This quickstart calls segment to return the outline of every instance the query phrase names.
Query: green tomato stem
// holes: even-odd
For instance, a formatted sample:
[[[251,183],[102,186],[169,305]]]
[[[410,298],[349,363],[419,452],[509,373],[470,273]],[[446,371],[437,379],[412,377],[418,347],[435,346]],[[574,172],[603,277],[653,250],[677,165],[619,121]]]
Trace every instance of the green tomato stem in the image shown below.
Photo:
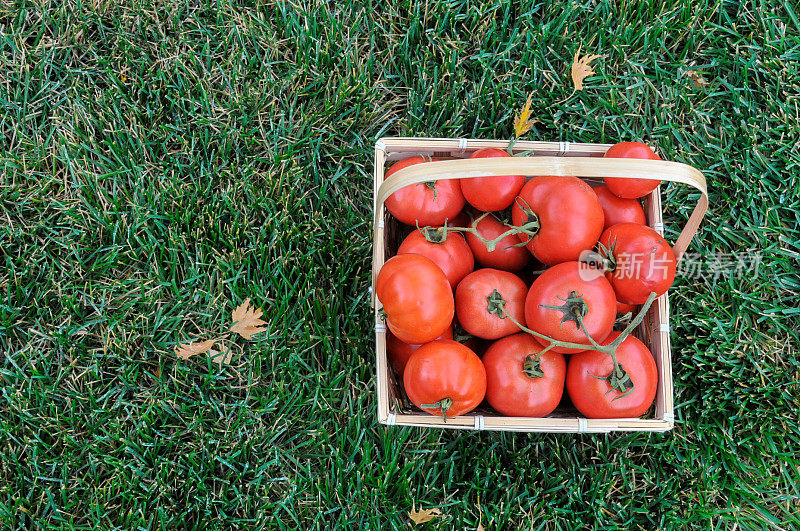
[[[451,227],[446,225],[440,228],[426,226],[418,229],[426,235],[426,231],[437,230],[441,232],[441,238],[444,240],[447,234],[453,232],[467,232],[476,236],[486,247],[489,252],[494,251],[498,243],[508,236],[518,234],[524,234],[531,237],[535,236],[539,230],[539,223],[538,219],[532,219],[520,226],[514,226],[493,239],[487,239],[476,228],[478,223],[487,216],[491,214],[487,212],[473,220],[471,227]],[[525,245],[524,241],[508,247],[520,247]]]
[[[422,404],[419,406],[423,409],[440,409],[445,423],[447,419],[447,412],[453,404],[453,400],[448,397],[440,400],[440,401],[430,404]]]

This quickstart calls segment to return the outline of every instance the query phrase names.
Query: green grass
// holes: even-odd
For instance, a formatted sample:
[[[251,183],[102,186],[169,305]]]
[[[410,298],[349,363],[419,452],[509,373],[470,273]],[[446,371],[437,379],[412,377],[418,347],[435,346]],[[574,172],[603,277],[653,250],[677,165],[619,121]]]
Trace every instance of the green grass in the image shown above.
[[[577,2],[476,4],[472,2],[333,2],[302,8],[298,2],[7,1],[0,9],[0,516],[3,528],[136,528],[403,529],[411,506],[440,507],[447,516],[427,528],[471,529],[481,520],[487,529],[658,528],[787,529],[800,527],[800,377],[798,309],[800,240],[800,9],[795,2]],[[382,135],[508,138],[513,113],[531,92],[538,121],[529,139],[599,142],[640,139],[659,145],[663,157],[703,168],[710,183],[711,211],[690,251],[699,254],[761,252],[758,274],[679,280],[671,292],[677,427],[669,434],[539,435],[429,431],[376,424],[374,344],[369,303],[372,145]],[[174,358],[174,344],[225,329],[233,307],[248,297],[264,308],[269,330],[244,347],[229,368]],[[668,238],[675,238],[696,195],[672,185],[664,194]],[[573,95],[567,67],[581,42],[585,53],[604,54],[583,92]],[[698,90],[684,72],[700,68],[709,85]]]

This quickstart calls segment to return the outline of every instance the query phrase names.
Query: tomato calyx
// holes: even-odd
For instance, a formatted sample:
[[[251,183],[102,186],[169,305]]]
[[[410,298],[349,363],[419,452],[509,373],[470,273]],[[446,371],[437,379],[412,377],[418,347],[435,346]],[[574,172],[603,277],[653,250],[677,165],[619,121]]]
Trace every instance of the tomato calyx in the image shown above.
[[[443,417],[445,423],[447,419],[447,412],[453,404],[453,400],[449,398],[444,398],[435,403],[429,404],[421,404],[421,409],[440,409]]]
[[[467,332],[458,324],[456,324],[453,329],[453,340],[462,343],[477,337]]]
[[[537,235],[541,227],[539,218],[527,201],[519,195],[515,200],[516,205],[520,207],[524,216],[524,222],[518,227],[519,231],[518,234],[522,234],[527,235],[530,239]]]
[[[616,400],[624,397],[630,394],[634,391],[634,384],[627,371],[625,371],[621,363],[616,362],[610,374],[604,377],[597,376],[587,371],[587,373],[594,378],[608,382],[610,386],[610,388],[607,394],[616,389],[621,393],[621,395],[612,399],[612,402]]]
[[[426,226],[420,227],[418,223],[416,224],[417,229],[423,236],[427,242],[438,244],[446,243],[449,234],[463,230],[463,228],[449,225],[446,219],[444,225],[440,227]]]
[[[539,378],[544,376],[544,373],[541,368],[541,363],[540,358],[541,352],[536,354],[531,354],[527,355],[523,364],[523,371],[528,377],[532,378]]]
[[[437,196],[437,192],[436,183],[438,181],[425,181],[423,184],[431,190],[433,191],[433,199],[435,200]]]
[[[610,247],[606,247],[602,243],[598,242],[598,251],[589,251],[585,256],[581,258],[581,262],[589,266],[604,272],[609,272],[613,273],[617,267],[617,259],[614,253],[616,245],[616,238],[612,243]]]
[[[506,302],[496,288],[490,295],[486,297],[487,303],[487,313],[496,315],[501,318],[504,318]]]
[[[446,224],[442,227],[423,227],[418,229],[424,237],[426,241],[431,243],[440,244],[444,243],[447,239],[448,232],[453,232],[447,230],[448,228]]]
[[[588,313],[588,305],[582,297],[575,291],[571,291],[567,298],[558,298],[564,302],[562,306],[554,305],[539,305],[543,308],[562,312],[563,316],[561,320],[561,324],[571,321],[575,323],[576,328],[582,328],[582,318]]]

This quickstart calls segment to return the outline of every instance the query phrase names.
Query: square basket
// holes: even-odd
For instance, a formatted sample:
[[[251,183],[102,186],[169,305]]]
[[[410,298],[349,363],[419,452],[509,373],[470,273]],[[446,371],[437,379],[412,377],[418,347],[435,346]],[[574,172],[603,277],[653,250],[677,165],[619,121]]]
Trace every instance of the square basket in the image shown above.
[[[381,304],[375,299],[373,290],[376,348],[378,421],[384,424],[440,428],[532,432],[557,432],[668,431],[674,426],[673,387],[669,325],[669,304],[668,293],[657,298],[633,334],[649,347],[657,365],[659,378],[654,407],[643,418],[587,419],[572,407],[559,406],[551,415],[541,418],[506,417],[482,405],[467,415],[444,419],[419,410],[411,404],[388,363],[386,344],[386,326],[377,313]],[[613,160],[650,174],[658,169],[658,178],[692,185],[703,193],[675,248],[676,255],[680,256],[696,230],[707,206],[704,180],[700,172],[684,164],[626,159],[602,159],[610,145],[554,142],[519,141],[514,145],[513,152],[528,152],[526,156],[545,164],[553,175],[574,174],[566,159],[589,158],[593,162],[588,166],[579,160],[580,167],[589,168],[583,174],[596,173],[591,177],[584,177],[578,172],[574,173],[592,185],[602,184],[603,165],[608,176],[615,175],[607,163]],[[375,145],[374,178],[374,214],[373,283],[385,261],[395,254],[401,239],[401,223],[388,214],[383,205],[386,190],[382,189],[386,165],[414,155],[427,155],[440,160],[466,159],[474,151],[484,148],[507,149],[510,142],[495,140],[419,138],[382,138]],[[662,212],[659,186],[642,200],[648,225],[663,236]]]

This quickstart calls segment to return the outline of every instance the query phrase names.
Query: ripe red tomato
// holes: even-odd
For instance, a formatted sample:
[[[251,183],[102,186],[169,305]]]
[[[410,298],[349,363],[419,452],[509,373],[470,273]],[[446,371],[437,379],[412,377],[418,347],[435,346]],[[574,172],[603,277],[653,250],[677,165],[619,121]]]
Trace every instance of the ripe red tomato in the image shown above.
[[[483,357],[487,378],[486,396],[490,405],[503,415],[523,417],[543,417],[551,413],[558,405],[562,397],[567,366],[564,356],[551,350],[539,355],[543,347],[533,337],[526,333],[520,333],[499,339],[490,346]]]
[[[410,400],[421,409],[433,415],[442,415],[445,419],[467,413],[480,404],[486,393],[486,373],[480,358],[469,348],[453,340],[442,339],[422,345],[409,359],[403,376],[405,390]]]
[[[412,344],[422,344],[433,340],[440,336],[452,322],[454,314],[454,301],[451,287],[444,274],[438,266],[428,258],[415,254],[405,254],[390,258],[380,270],[376,283],[376,295],[383,305],[388,329],[400,340]]]
[[[637,198],[645,196],[653,190],[660,184],[661,180],[616,178],[606,177],[604,180],[610,191],[622,198]],[[645,144],[638,142],[621,142],[614,145],[605,153],[604,157],[609,158],[629,158],[640,159],[661,160],[659,156],[653,152],[651,148]]]
[[[534,281],[525,301],[525,314],[528,327],[534,331],[560,341],[590,345],[590,341],[578,325],[577,315],[581,315],[585,326],[590,335],[598,342],[604,340],[611,332],[616,318],[616,298],[611,285],[603,276],[601,272],[591,269],[576,262],[565,262],[549,268]],[[556,346],[552,350],[563,353],[580,353],[581,349]],[[546,339],[535,338],[546,347],[549,343]]]
[[[608,381],[603,379],[611,374],[613,367],[612,358],[607,354],[594,350],[590,350],[571,356],[568,365],[566,379],[567,392],[576,408],[588,418],[621,418],[638,417],[645,413],[652,404],[656,394],[658,379],[657,367],[652,355],[645,345],[635,337],[629,335],[616,350],[616,357],[623,370],[628,374],[633,385],[632,391],[626,397],[617,389],[613,389]],[[620,332],[613,332],[602,344],[610,344],[619,336]]]
[[[616,224],[603,232],[599,242],[610,254],[601,247],[600,254],[611,259],[608,267],[612,268],[606,274],[613,287],[619,301],[630,304],[643,304],[652,291],[659,296],[666,292],[674,281],[677,263],[674,253],[669,243],[654,230],[649,227],[633,223]]]
[[[488,251],[486,245],[474,234],[466,232],[466,240],[474,255],[476,261],[483,266],[506,271],[516,272],[525,267],[533,259],[530,251],[522,245],[518,235],[510,234],[498,242],[493,251]],[[502,223],[490,214],[479,221],[475,227],[482,237],[491,241],[512,228]]]
[[[526,179],[524,175],[511,175],[509,176],[489,176],[461,179],[461,188],[466,201],[476,208],[482,211],[497,211],[502,210],[510,206],[525,183]],[[469,158],[511,157],[511,155],[503,150],[495,148],[485,148],[472,153]]]
[[[646,224],[646,218],[642,207],[637,199],[631,199],[621,198],[611,192],[607,186],[596,186],[593,189],[597,195],[604,213],[604,230],[611,226],[619,223],[628,222],[638,223],[644,225]]]
[[[497,339],[520,331],[519,327],[510,319],[503,317],[508,314],[524,326],[525,322],[524,307],[527,287],[521,279],[512,273],[493,269],[480,269],[466,276],[457,287],[455,297],[458,322],[469,333],[482,339]]]
[[[513,221],[516,226],[520,226],[529,221],[538,220],[540,227],[537,234],[531,238],[527,235],[519,235],[536,258],[550,266],[561,262],[578,260],[581,252],[593,247],[602,232],[604,214],[596,193],[583,181],[574,177],[538,176],[531,179],[522,189],[512,208]]]
[[[451,233],[441,236],[441,231],[434,229],[415,230],[410,233],[401,244],[397,251],[397,255],[412,253],[424,256],[432,260],[444,273],[453,290],[459,282],[474,269],[474,259],[472,251],[462,235],[457,233]]]
[[[407,186],[392,194],[385,202],[385,206],[392,215],[402,222],[409,225],[430,226],[440,226],[448,219],[453,218],[459,214],[465,203],[458,180],[452,179],[446,179]],[[401,160],[392,165],[384,176],[388,177],[403,168],[416,164],[436,161],[428,157],[415,156]]]
[[[389,363],[397,375],[402,377],[407,363],[413,353],[422,345],[420,344],[409,344],[401,341],[389,331],[387,331],[386,340],[386,345]],[[451,325],[436,339],[453,339],[453,329]]]

